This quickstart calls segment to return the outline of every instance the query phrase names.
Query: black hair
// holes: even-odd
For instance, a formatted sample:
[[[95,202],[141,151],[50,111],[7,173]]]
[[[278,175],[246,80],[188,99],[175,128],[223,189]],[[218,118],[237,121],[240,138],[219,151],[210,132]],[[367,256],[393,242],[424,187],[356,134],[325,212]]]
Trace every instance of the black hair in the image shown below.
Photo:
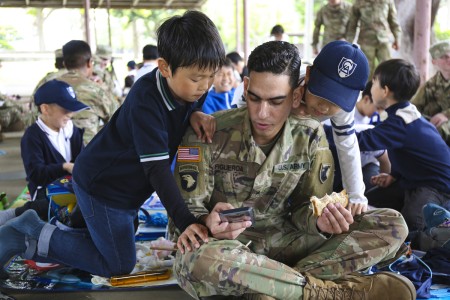
[[[59,69],[57,70],[64,69],[64,61],[63,57],[58,57],[56,58],[55,59],[55,65],[54,63],[55,68]]]
[[[195,65],[200,69],[218,69],[223,65],[225,58],[225,49],[215,24],[204,14],[198,11],[187,11],[181,16],[174,16],[165,21],[157,30],[157,42],[159,55],[166,61],[174,74],[179,67],[187,67]]]
[[[234,64],[238,64],[241,61],[243,61],[243,59],[239,53],[237,52],[231,52],[227,54],[226,57],[231,60]]]
[[[226,67],[231,68],[234,70],[234,66],[232,62],[229,58],[226,58],[222,66],[222,67]]]
[[[150,44],[143,47],[143,59],[146,60],[154,60],[158,58],[159,56],[157,47],[154,45],[150,45]]]
[[[420,76],[414,65],[403,59],[390,59],[379,64],[375,70],[373,77],[379,81],[380,87],[384,88],[386,85],[394,95],[394,99],[399,102],[409,101],[416,92],[420,84]]]
[[[73,69],[77,69],[86,66],[87,63],[92,57],[90,45],[84,41],[80,40],[71,40],[62,47],[64,62],[65,67],[69,70]]]
[[[371,80],[367,82],[365,87],[363,91],[362,92],[362,93],[363,98],[364,96],[368,96],[371,102],[373,102],[371,91],[372,86],[372,82]]]
[[[294,45],[287,42],[279,41],[270,41],[256,47],[251,53],[249,57],[247,67],[248,65],[249,75],[252,72],[269,72],[275,74],[286,75],[290,76],[289,83],[292,88],[296,88],[299,84],[299,80],[301,60],[298,48]]]
[[[280,35],[284,34],[284,28],[280,25],[278,24],[274,26],[271,30],[270,35]]]

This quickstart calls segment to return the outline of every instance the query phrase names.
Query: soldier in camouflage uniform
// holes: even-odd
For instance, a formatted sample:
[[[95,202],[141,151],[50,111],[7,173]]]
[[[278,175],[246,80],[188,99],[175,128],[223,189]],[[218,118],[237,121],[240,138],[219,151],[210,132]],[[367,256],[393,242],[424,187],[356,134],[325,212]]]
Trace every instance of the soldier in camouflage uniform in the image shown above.
[[[357,41],[368,60],[370,72],[369,79],[371,79],[375,68],[377,64],[390,58],[391,57],[389,44],[390,38],[390,32],[392,32],[394,39],[392,46],[393,50],[398,50],[400,46],[401,30],[397,20],[397,15],[394,0],[355,0],[352,8],[349,22],[347,27],[346,40],[350,42],[354,41],[358,24],[360,29]]]
[[[79,40],[73,40],[63,45],[64,62],[68,72],[57,78],[56,79],[67,83],[73,87],[79,101],[91,107],[91,109],[80,112],[73,117],[73,121],[76,126],[85,130],[83,140],[87,144],[101,128],[103,124],[107,123],[118,106],[112,95],[98,84],[88,78],[92,75],[93,66],[90,47],[86,42]]]
[[[121,89],[117,83],[117,77],[114,70],[112,63],[113,60],[111,47],[104,45],[98,45],[94,57],[95,61],[94,68],[94,74],[99,77],[102,81],[105,87],[111,94],[115,96],[116,101],[121,105],[121,95],[122,97]]]
[[[411,101],[426,118],[436,127],[446,143],[450,146],[450,41],[443,41],[435,44],[430,47],[429,51],[432,57],[432,62],[437,68],[437,73],[426,82],[419,90]]]
[[[24,129],[25,125],[23,120],[24,118],[24,112],[22,107],[16,103],[6,95],[0,93],[0,141],[4,140],[3,139],[3,132],[10,131],[20,131]]]
[[[314,54],[317,55],[319,51],[318,45],[319,43],[319,37],[322,24],[324,26],[322,43],[321,45],[323,46],[332,41],[337,40],[341,40],[345,39],[346,31],[347,24],[350,16],[351,4],[344,1],[338,0],[328,0],[328,3],[321,7],[316,16],[315,22],[315,26],[313,34],[313,40],[312,45]]]
[[[181,287],[196,299],[217,295],[249,296],[260,294],[280,299],[349,299],[357,296],[361,299],[379,299],[386,294],[386,289],[396,288],[395,299],[415,299],[415,290],[411,283],[403,277],[392,273],[379,273],[373,276],[347,275],[380,262],[393,258],[407,235],[407,228],[403,218],[398,212],[389,209],[373,210],[353,217],[343,206],[330,204],[320,217],[315,217],[308,205],[310,196],[321,196],[331,191],[332,183],[333,161],[322,126],[317,120],[290,114],[292,108],[298,107],[305,87],[298,87],[300,56],[295,46],[285,42],[271,41],[255,48],[248,59],[249,76],[243,80],[247,107],[216,113],[217,127],[211,144],[202,144],[192,130],[188,130],[178,151],[175,178],[192,213],[207,226],[212,236],[209,241],[191,252],[192,246],[185,239],[193,233],[189,228],[180,236],[174,270]],[[234,223],[220,222],[218,211],[238,207],[252,207],[255,212],[254,222],[246,221]]]

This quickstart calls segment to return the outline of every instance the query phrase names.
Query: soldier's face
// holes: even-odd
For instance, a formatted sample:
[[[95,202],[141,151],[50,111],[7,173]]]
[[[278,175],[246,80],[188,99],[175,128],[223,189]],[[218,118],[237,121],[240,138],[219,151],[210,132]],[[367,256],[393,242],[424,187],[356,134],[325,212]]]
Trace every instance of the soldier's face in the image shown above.
[[[244,78],[244,95],[246,99],[252,130],[252,134],[255,141],[258,145],[264,145],[270,143],[282,129],[286,120],[291,112],[292,108],[298,107],[300,100],[298,90],[294,90],[289,86],[289,75],[278,75],[268,72],[251,72],[249,76]]]
[[[184,102],[194,102],[209,90],[214,80],[217,70],[207,69],[200,69],[196,66],[186,67],[179,67],[174,75],[167,65],[159,63],[158,67],[162,74],[167,80],[169,88],[176,100]]]
[[[437,59],[433,59],[432,61],[433,63],[441,72],[450,73],[450,53],[446,53],[446,54]]]

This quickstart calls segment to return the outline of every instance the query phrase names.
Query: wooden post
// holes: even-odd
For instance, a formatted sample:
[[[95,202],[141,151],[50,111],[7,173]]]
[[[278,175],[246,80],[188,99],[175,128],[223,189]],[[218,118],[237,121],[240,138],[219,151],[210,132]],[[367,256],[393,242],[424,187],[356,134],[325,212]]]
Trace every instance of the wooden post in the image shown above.
[[[416,0],[416,6],[414,24],[414,47],[413,54],[414,62],[420,74],[421,84],[423,84],[428,78],[429,54],[428,50],[430,46],[431,15],[432,0]]]
[[[91,41],[90,34],[90,19],[89,15],[90,7],[90,0],[85,0],[84,10],[85,9],[84,13],[85,29],[85,33],[86,41],[89,45]]]
[[[250,50],[249,31],[249,17],[248,0],[243,0],[244,5],[243,9],[244,17],[244,59],[247,63],[248,58],[250,54]]]

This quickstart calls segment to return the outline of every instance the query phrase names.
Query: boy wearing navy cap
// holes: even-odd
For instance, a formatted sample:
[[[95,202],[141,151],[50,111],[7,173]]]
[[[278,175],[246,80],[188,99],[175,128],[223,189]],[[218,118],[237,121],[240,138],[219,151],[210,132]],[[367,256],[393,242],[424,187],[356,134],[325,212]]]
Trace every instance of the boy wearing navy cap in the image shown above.
[[[333,130],[333,137],[335,142],[341,169],[343,185],[349,196],[349,204],[348,208],[354,216],[367,210],[367,199],[364,195],[365,188],[363,180],[359,148],[354,127],[354,115],[355,105],[360,93],[364,88],[368,78],[369,70],[367,59],[362,51],[356,46],[344,41],[334,41],[326,45],[315,59],[313,65],[307,69],[306,75],[302,85],[302,105],[297,113],[303,115],[308,114],[322,121],[330,118]]]
[[[34,100],[36,105],[39,109],[40,114],[36,122],[27,128],[21,140],[21,152],[28,183],[28,189],[33,201],[27,202],[24,206],[0,212],[0,225],[30,209],[35,210],[41,219],[47,220],[48,214],[48,201],[46,195],[46,186],[55,180],[65,175],[71,174],[75,160],[83,148],[83,130],[73,125],[71,119],[74,114],[90,107],[78,101],[72,87],[63,81],[51,80],[42,85],[35,93]]]
[[[43,223],[33,211],[28,211],[0,228],[0,239],[9,241],[0,245],[0,261],[1,267],[16,254],[26,252],[25,257],[61,263],[104,277],[131,273],[136,263],[135,232],[133,223],[140,207],[151,194],[156,191],[170,216],[181,231],[189,231],[194,248],[200,247],[198,239],[207,242],[208,232],[187,208],[177,186],[170,167],[182,137],[189,124],[199,133],[199,137],[210,142],[215,128],[214,118],[199,111],[217,71],[225,61],[225,50],[217,28],[207,16],[197,11],[188,11],[182,16],[174,16],[164,22],[157,31],[159,52],[158,67],[136,82],[122,105],[105,126],[92,140],[77,159],[73,174],[73,185],[81,211],[89,231],[88,237],[61,230],[55,226]],[[30,241],[26,246],[25,239]]]
[[[401,59],[392,59],[382,63],[375,69],[371,93],[375,104],[386,109],[388,116],[382,123],[374,128],[358,133],[359,144],[362,150],[367,151],[387,149],[392,166],[390,174],[381,174],[372,178],[373,184],[383,187],[387,187],[397,183],[405,192],[404,202],[401,211],[410,230],[422,230],[425,224],[422,213],[422,207],[428,203],[434,203],[450,210],[450,149],[440,136],[435,126],[424,118],[413,104],[409,101],[416,92],[420,83],[420,77],[413,64]]]

